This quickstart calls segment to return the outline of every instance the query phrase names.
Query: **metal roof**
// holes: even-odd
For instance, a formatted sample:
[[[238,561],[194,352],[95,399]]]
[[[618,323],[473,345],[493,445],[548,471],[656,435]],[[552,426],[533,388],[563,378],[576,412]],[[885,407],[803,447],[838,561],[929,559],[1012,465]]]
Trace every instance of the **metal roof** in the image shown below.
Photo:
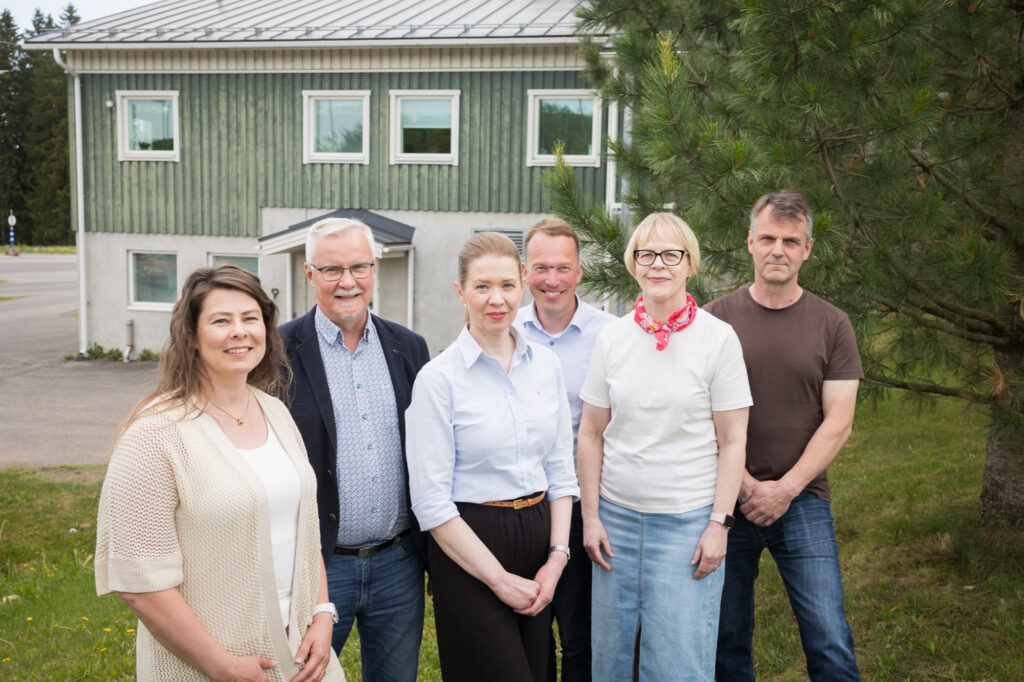
[[[306,231],[317,222],[329,218],[348,218],[362,222],[371,228],[375,242],[383,247],[412,243],[415,227],[400,222],[363,209],[340,209],[291,225],[286,229],[258,238],[262,249],[269,254],[283,252],[305,243]]]
[[[96,49],[100,48],[131,49],[181,47],[259,47],[371,45],[458,45],[511,43],[575,42],[575,0],[296,0],[288,3],[277,0],[164,0],[102,18],[46,32],[25,41],[25,48]]]

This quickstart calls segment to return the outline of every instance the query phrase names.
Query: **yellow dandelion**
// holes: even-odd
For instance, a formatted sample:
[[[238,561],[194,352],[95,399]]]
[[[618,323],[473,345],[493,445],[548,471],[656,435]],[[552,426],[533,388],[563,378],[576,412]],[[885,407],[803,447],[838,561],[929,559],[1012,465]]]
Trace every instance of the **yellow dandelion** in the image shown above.
[[[108,628],[103,628],[103,631],[106,632],[110,632],[111,630],[111,628],[107,627]]]
[[[126,633],[134,633],[135,631],[135,629],[130,628],[126,630]]]
[[[84,616],[83,616],[80,618],[84,621],[88,621],[89,619],[88,617]]]
[[[2,659],[2,662],[5,663],[10,662],[11,659],[8,657],[6,657]]]
[[[30,616],[26,618],[26,621],[32,621],[33,619],[34,618]]]
[[[107,649],[108,648],[104,647],[100,649],[99,650],[100,654],[101,653],[106,651]]]

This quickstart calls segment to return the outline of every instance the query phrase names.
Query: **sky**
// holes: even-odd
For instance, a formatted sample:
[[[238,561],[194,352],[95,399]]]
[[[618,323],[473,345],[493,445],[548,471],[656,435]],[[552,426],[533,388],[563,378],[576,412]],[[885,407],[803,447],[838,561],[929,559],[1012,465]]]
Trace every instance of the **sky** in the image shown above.
[[[40,9],[43,13],[52,15],[56,23],[64,7],[68,4],[68,0],[0,0],[0,10],[5,9],[10,11],[20,32],[24,33],[31,25],[31,19],[36,8]],[[153,2],[153,0],[71,0],[71,4],[75,7],[77,14],[82,17],[82,21],[87,21],[107,16]]]

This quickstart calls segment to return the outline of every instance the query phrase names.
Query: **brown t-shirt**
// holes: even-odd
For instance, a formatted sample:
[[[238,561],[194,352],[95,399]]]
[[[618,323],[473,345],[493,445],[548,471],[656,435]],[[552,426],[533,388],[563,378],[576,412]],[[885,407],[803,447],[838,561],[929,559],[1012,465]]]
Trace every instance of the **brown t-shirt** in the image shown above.
[[[848,317],[843,311],[805,290],[796,303],[781,309],[770,309],[756,303],[746,287],[706,305],[704,309],[733,326],[741,342],[754,404],[749,413],[746,468],[757,480],[778,480],[798,461],[810,439],[823,421],[822,386],[825,380],[863,379],[863,372],[853,330]],[[831,499],[827,478],[824,471],[804,489],[826,500]]]

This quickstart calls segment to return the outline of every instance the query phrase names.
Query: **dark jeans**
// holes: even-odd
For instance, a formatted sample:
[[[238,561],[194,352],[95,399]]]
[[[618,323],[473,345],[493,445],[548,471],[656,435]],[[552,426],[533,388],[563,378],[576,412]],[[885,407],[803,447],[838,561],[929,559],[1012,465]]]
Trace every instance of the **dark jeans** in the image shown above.
[[[795,498],[786,513],[769,527],[759,527],[738,515],[735,527],[729,532],[716,661],[716,679],[721,682],[754,680],[752,641],[754,626],[754,587],[762,550],[767,548],[775,560],[798,624],[810,680],[835,682],[860,679],[855,658],[852,631],[846,619],[837,547],[829,502],[805,492]]]
[[[580,503],[573,503],[569,542],[571,559],[563,571],[552,602],[552,613],[557,622],[562,651],[562,682],[587,682],[591,681],[591,639],[590,630],[591,608],[591,585],[592,573],[591,562],[583,546],[583,528]],[[555,640],[553,630],[549,641],[548,682],[555,682],[557,678],[557,666]]]
[[[347,555],[333,555],[326,569],[329,595],[339,613],[339,623],[334,626],[332,647],[339,656],[355,620],[359,634],[363,681],[369,682],[416,681],[424,611],[424,564],[416,549],[412,532],[398,544],[387,548],[372,556],[363,558]]]

